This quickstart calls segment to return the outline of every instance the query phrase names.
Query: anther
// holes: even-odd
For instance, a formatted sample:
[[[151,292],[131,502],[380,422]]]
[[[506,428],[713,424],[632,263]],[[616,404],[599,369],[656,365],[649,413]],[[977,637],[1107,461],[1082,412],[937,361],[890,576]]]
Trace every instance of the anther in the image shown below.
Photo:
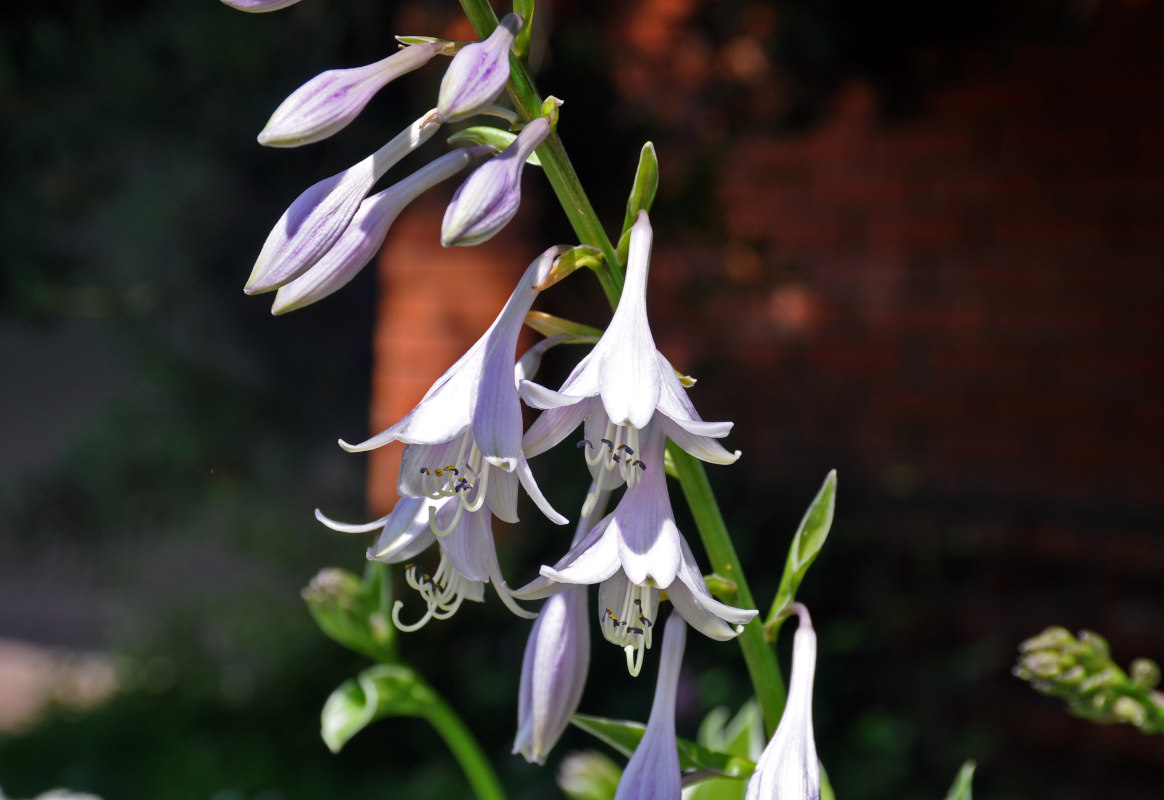
[[[594,449],[592,443],[587,439],[582,439],[577,443],[576,447],[580,449],[583,447],[590,449]]]
[[[599,441],[607,445],[608,449],[613,450],[614,448],[614,443],[609,439],[604,438]]]
[[[619,445],[616,449],[619,450],[625,450],[626,454],[633,456],[635,451],[630,447],[624,443]]]

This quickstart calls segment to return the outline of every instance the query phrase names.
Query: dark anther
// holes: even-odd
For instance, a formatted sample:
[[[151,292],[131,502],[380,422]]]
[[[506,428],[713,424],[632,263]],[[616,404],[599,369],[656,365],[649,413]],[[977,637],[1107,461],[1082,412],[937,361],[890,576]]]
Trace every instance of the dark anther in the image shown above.
[[[626,454],[633,456],[634,454],[634,450],[624,443],[619,445],[617,449],[620,450],[625,450]]]
[[[628,627],[628,633],[632,633],[638,635],[643,635],[644,633],[643,628],[633,627]]]
[[[583,439],[576,444],[577,448],[581,448],[585,446],[586,447],[592,449],[593,447],[592,443],[587,439]]]
[[[646,465],[644,461],[640,460],[639,460],[635,462],[635,466],[637,466],[641,468],[641,469],[645,471],[646,469]]]
[[[425,467],[421,467],[419,471],[422,474],[429,474],[429,470]]]
[[[599,440],[603,443],[607,445],[608,449],[614,450],[614,445],[612,441],[606,438]]]

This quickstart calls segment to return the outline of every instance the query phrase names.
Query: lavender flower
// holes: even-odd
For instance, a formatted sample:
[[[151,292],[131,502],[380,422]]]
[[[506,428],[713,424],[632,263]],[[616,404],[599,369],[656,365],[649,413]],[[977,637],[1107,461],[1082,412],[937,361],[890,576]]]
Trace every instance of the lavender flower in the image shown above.
[[[442,222],[441,241],[444,247],[475,245],[492,237],[508,224],[518,210],[521,194],[520,179],[526,160],[549,134],[549,120],[539,117],[528,124],[506,150],[476,169],[457,190],[447,208]]]
[[[296,147],[328,138],[352,122],[377,92],[392,80],[423,65],[450,46],[448,42],[425,42],[411,45],[375,63],[355,68],[328,70],[316,76],[296,90],[281,103],[258,136],[259,144],[274,147]]]
[[[284,213],[267,237],[244,290],[248,295],[274,290],[296,278],[321,259],[344,232],[365,197],[379,178],[393,165],[430,138],[440,126],[434,110],[421,117],[408,128],[374,153],[341,173],[320,181],[302,193]]]
[[[663,649],[652,707],[645,732],[624,771],[614,800],[679,800],[682,789],[675,728],[675,711],[677,690],[686,636],[686,626],[680,615],[672,614],[665,624]]]
[[[260,13],[269,12],[281,9],[297,3],[300,0],[222,0],[223,3],[235,9],[251,13]]]
[[[444,76],[439,90],[438,113],[442,122],[453,122],[463,120],[488,108],[504,89],[509,77],[509,53],[515,38],[522,26],[522,17],[512,13],[505,16],[487,39],[465,46],[455,55]]]
[[[788,697],[783,715],[772,738],[764,750],[747,785],[746,800],[820,800],[821,784],[812,723],[812,697],[817,645],[808,610],[801,603],[792,603],[788,609],[798,612],[800,623],[794,637],[793,659]]]
[[[346,285],[378,252],[393,221],[420,193],[458,172],[474,158],[494,151],[490,146],[448,152],[396,184],[363,200],[347,228],[326,254],[297,278],[279,287],[271,312],[277,315],[301,308],[324,298]]]

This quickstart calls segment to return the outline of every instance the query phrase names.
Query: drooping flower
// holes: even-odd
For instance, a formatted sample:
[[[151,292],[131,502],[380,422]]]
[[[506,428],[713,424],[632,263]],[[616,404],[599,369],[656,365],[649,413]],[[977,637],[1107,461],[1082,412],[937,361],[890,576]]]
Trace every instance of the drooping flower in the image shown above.
[[[527,124],[510,146],[497,156],[478,167],[457,190],[447,208],[442,222],[441,241],[444,247],[475,245],[487,240],[500,231],[515,216],[520,204],[522,171],[527,159],[546,138],[550,131],[549,121],[542,116]]]
[[[449,42],[423,42],[408,46],[377,62],[356,68],[328,70],[316,76],[290,94],[278,107],[258,136],[259,144],[272,147],[296,147],[325,139],[342,129],[355,119],[375,94],[392,80],[425,64],[435,56],[451,46]]]
[[[801,604],[794,603],[789,607],[799,614],[799,625],[794,637],[793,661],[788,695],[784,713],[772,738],[765,748],[747,785],[746,800],[820,800],[821,784],[812,723],[812,699],[817,643],[808,610]]]
[[[699,417],[669,361],[656,348],[646,315],[646,287],[653,234],[646,212],[641,212],[630,234],[628,265],[621,300],[603,336],[588,355],[578,363],[558,392],[529,381],[521,382],[521,395],[528,405],[545,410],[525,433],[525,449],[530,458],[554,446],[586,420],[586,457],[595,475],[607,475],[599,485],[618,486],[633,472],[625,456],[635,456],[641,431],[654,421],[673,442],[693,456],[718,465],[733,463],[741,454],[725,450],[715,439],[725,437],[733,425],[729,422],[705,422]]]
[[[443,123],[463,120],[488,108],[505,88],[510,73],[509,54],[516,36],[522,26],[522,17],[512,13],[506,15],[486,40],[464,46],[457,52],[443,77],[438,96],[438,114]]]
[[[712,598],[689,546],[678,529],[672,512],[663,464],[665,438],[662,426],[651,424],[640,434],[641,452],[636,450],[633,466],[627,472],[627,489],[614,511],[599,521],[585,538],[576,544],[554,567],[542,566],[540,577],[513,593],[521,599],[539,599],[579,584],[599,584],[599,610],[602,633],[607,640],[625,649],[629,673],[636,676],[641,669],[644,650],[650,648],[662,589],[685,620],[708,637],[721,641],[735,637],[758,612],[729,606]]]
[[[453,151],[436,159],[413,174],[388,188],[363,200],[347,228],[325,255],[297,278],[279,288],[272,307],[272,313],[277,315],[307,306],[335,292],[351,281],[379,250],[393,221],[419,194],[456,173],[475,158],[493,151],[491,147],[484,146]]]
[[[353,445],[340,440],[340,445],[349,452],[368,451],[393,441],[407,442],[401,466],[398,490],[402,496],[458,499],[455,524],[462,511],[474,512],[483,505],[505,522],[516,522],[517,486],[519,482],[546,516],[559,525],[567,521],[551,507],[537,487],[522,448],[522,415],[515,380],[516,343],[525,317],[560,248],[554,246],[530,264],[507,303],[485,334],[429,389],[417,406],[398,422],[366,441]],[[442,534],[444,527],[434,525],[434,531]]]
[[[244,289],[247,294],[256,294],[276,289],[299,276],[325,255],[343,233],[371,188],[388,169],[430,138],[440,126],[435,110],[426,114],[374,153],[346,170],[316,183],[301,194],[283,214],[267,238]]]
[[[414,562],[405,567],[405,579],[408,585],[419,593],[428,608],[418,621],[411,623],[402,622],[400,615],[405,603],[399,600],[394,604],[392,619],[397,628],[404,632],[415,631],[433,619],[445,619],[453,615],[465,600],[483,602],[484,585],[491,582],[504,605],[519,616],[532,619],[535,615],[516,603],[501,573],[491,526],[491,515],[487,513],[460,514],[455,498],[430,499],[402,497],[389,515],[364,525],[351,525],[331,520],[317,510],[316,519],[334,530],[353,533],[381,531],[377,541],[368,552],[368,559],[390,563],[411,562],[434,542],[438,542],[441,556],[437,570],[431,575]],[[447,533],[438,540],[429,522],[434,518],[440,526],[447,526]]]
[[[223,3],[238,10],[253,13],[263,13],[278,10],[290,6],[300,1],[298,0],[222,0]]]
[[[675,728],[675,712],[678,684],[686,638],[686,626],[682,617],[672,612],[666,623],[657,683],[651,710],[645,732],[624,771],[614,800],[679,800],[682,789],[682,778],[678,755]]]

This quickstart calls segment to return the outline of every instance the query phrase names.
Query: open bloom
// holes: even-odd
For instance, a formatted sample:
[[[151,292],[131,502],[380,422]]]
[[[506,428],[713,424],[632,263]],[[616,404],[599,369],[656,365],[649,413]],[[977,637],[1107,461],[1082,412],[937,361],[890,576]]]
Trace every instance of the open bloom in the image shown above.
[[[548,249],[531,264],[496,320],[479,340],[435,382],[416,407],[397,423],[360,444],[339,443],[350,452],[367,451],[396,440],[408,443],[402,462],[398,487],[400,495],[433,499],[456,498],[457,514],[449,524],[456,524],[462,511],[475,512],[484,504],[503,521],[516,522],[517,485],[519,481],[544,514],[559,525],[567,521],[550,506],[536,485],[522,448],[522,415],[515,380],[516,343],[526,315],[560,248]],[[434,532],[443,533],[445,528],[434,523]]]
[[[674,522],[663,465],[664,433],[660,426],[652,425],[642,432],[641,455],[636,452],[636,460],[627,489],[613,513],[606,516],[552,568],[543,565],[540,577],[514,593],[523,600],[544,597],[578,584],[599,584],[599,612],[603,637],[624,649],[630,674],[637,675],[641,669],[644,649],[651,648],[661,589],[686,621],[712,639],[725,640],[735,637],[758,612],[729,606],[711,597],[689,546]]]
[[[443,246],[471,246],[487,240],[503,229],[515,215],[520,205],[522,172],[528,158],[550,133],[549,121],[542,116],[526,125],[516,138],[502,153],[478,167],[458,188],[446,209],[442,223],[441,240]]]
[[[271,312],[277,315],[301,308],[324,298],[338,290],[351,281],[378,252],[394,220],[419,194],[458,172],[474,158],[494,151],[489,145],[474,148],[455,150],[440,157],[396,184],[363,200],[347,228],[327,253],[299,277],[279,287]]]
[[[452,122],[463,120],[488,108],[505,88],[510,73],[509,52],[522,25],[522,17],[511,13],[504,17],[489,37],[483,41],[466,45],[457,52],[443,77],[438,96],[438,113],[443,122]]]
[[[521,382],[521,393],[528,405],[545,410],[530,427],[525,436],[526,451],[530,458],[553,447],[587,419],[585,445],[587,459],[596,475],[607,475],[598,486],[618,486],[633,472],[624,456],[637,454],[640,432],[654,420],[668,438],[693,456],[712,463],[732,464],[740,455],[726,450],[715,440],[728,435],[732,422],[705,422],[699,417],[669,361],[656,349],[646,314],[646,287],[653,234],[646,212],[641,212],[631,231],[626,279],[621,299],[606,331],[590,353],[576,366],[558,392],[529,381]]]
[[[677,690],[686,636],[686,626],[680,616],[673,613],[667,620],[657,682],[650,715],[645,732],[624,770],[614,800],[678,800],[682,790],[675,727],[675,711]]]
[[[296,147],[325,139],[342,129],[355,119],[375,94],[392,80],[423,65],[436,55],[450,47],[449,42],[423,42],[406,47],[375,63],[355,68],[328,70],[316,76],[296,90],[281,103],[258,136],[259,144],[274,147]]]
[[[759,759],[746,791],[746,800],[820,800],[821,784],[812,723],[812,696],[816,657],[816,637],[807,608],[796,602],[791,608],[799,613],[799,625],[794,638],[793,660],[786,706],[776,731]]]
[[[357,212],[361,203],[376,182],[389,168],[430,138],[440,126],[434,109],[423,116],[374,153],[346,170],[316,183],[303,192],[284,213],[267,237],[244,290],[248,295],[274,290],[299,276],[324,256],[340,237]]]
[[[436,501],[425,498],[400,498],[390,515],[363,525],[351,525],[331,520],[317,510],[316,518],[334,530],[353,533],[381,531],[377,541],[368,552],[368,559],[390,563],[411,562],[435,541],[439,543],[441,558],[436,571],[431,575],[414,562],[406,565],[405,578],[408,585],[419,593],[427,609],[418,621],[411,623],[402,622],[400,614],[404,606],[403,601],[396,601],[392,614],[393,623],[402,631],[415,631],[432,619],[445,619],[453,615],[465,600],[482,602],[484,585],[491,582],[503,604],[517,615],[527,618],[535,617],[515,602],[501,573],[492,531],[490,514],[458,514],[456,499],[446,498]],[[448,526],[447,534],[438,540],[430,526],[430,519],[433,515],[439,524]]]

